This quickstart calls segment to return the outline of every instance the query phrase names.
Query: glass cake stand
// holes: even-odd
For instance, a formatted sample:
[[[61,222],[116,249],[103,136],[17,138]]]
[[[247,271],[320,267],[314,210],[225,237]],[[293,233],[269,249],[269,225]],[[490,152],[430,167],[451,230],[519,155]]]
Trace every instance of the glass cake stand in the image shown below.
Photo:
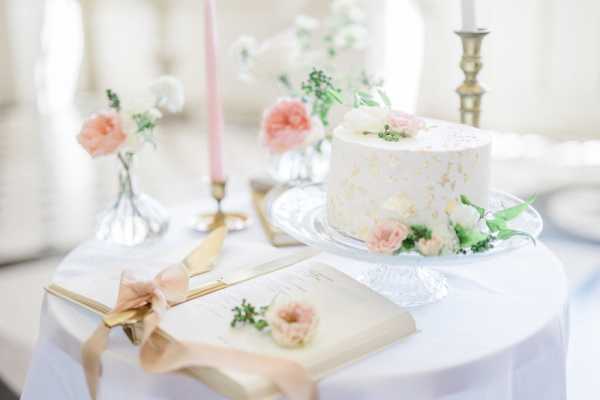
[[[444,275],[427,267],[457,264],[474,263],[488,258],[509,252],[531,243],[531,239],[521,236],[516,236],[508,240],[496,242],[493,248],[485,252],[428,257],[412,252],[390,255],[369,252],[365,242],[349,237],[329,225],[326,216],[326,192],[324,184],[308,184],[289,188],[277,188],[268,195],[266,202],[269,218],[274,225],[299,241],[327,252],[357,260],[365,261],[376,265],[363,273],[358,280],[402,306],[409,307],[427,304],[438,301],[448,294],[448,286]],[[541,233],[543,226],[542,218],[536,210],[531,206],[510,224],[511,228],[526,232],[535,238]],[[507,193],[493,190],[490,194],[489,211],[495,211],[522,203],[520,199]]]

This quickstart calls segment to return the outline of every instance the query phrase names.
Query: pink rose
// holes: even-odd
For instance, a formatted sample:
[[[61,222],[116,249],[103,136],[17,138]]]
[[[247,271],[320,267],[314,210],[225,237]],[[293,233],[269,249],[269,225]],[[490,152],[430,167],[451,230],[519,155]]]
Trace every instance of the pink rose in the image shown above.
[[[416,244],[417,249],[422,255],[427,256],[434,256],[439,255],[443,247],[443,242],[437,235],[432,235],[431,239],[427,240],[428,239],[421,238]]]
[[[411,137],[416,135],[420,130],[424,128],[424,122],[420,119],[413,115],[405,113],[401,111],[391,111],[388,117],[388,123],[392,131],[400,132],[405,134]]]
[[[110,110],[92,114],[85,122],[77,139],[81,146],[93,157],[95,157],[112,154],[124,143],[127,138],[127,134],[123,130],[121,120],[119,114],[114,111]]]
[[[284,347],[298,347],[308,343],[313,337],[316,331],[319,321],[317,313],[314,307],[309,304],[297,301],[292,301],[280,304],[274,304],[270,306],[267,312],[266,319],[271,329],[271,334],[276,343]]]
[[[296,99],[284,98],[277,101],[275,105],[264,112],[262,123],[262,136],[264,143],[271,152],[276,153],[282,153],[301,146],[307,137],[311,133],[312,123],[309,111],[305,103]]]
[[[388,254],[392,254],[402,246],[402,242],[405,240],[409,233],[409,229],[406,225],[394,220],[384,220],[376,225],[369,234],[367,240],[368,251]]]

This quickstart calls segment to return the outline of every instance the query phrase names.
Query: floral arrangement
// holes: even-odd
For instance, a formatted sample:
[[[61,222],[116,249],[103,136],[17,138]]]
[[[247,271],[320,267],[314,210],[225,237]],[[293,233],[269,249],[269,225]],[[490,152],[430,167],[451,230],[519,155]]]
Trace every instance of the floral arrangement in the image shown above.
[[[96,157],[117,154],[120,160],[125,163],[125,157],[130,158],[142,148],[147,142],[155,146],[154,136],[156,126],[163,115],[161,109],[173,113],[178,112],[182,109],[184,102],[184,95],[182,83],[172,76],[163,76],[148,86],[153,98],[151,104],[139,109],[124,110],[120,97],[112,89],[107,89],[108,108],[94,113],[85,120],[77,139],[80,144],[92,157]]]
[[[255,307],[250,303],[243,299],[241,305],[237,306],[232,309],[234,316],[230,324],[233,329],[239,325],[250,325],[260,331],[269,332],[276,343],[281,346],[290,348],[303,346],[309,343],[313,338],[318,326],[319,320],[318,315],[314,307],[307,303],[300,301],[273,301],[270,306]]]
[[[367,245],[369,251],[393,255],[405,252],[416,251],[425,256],[434,256],[450,253],[462,254],[483,252],[492,248],[497,241],[506,240],[519,235],[528,237],[535,242],[528,233],[508,228],[508,222],[518,217],[535,201],[534,196],[521,204],[494,212],[490,212],[470,201],[467,196],[461,195],[458,200],[450,202],[446,210],[449,222],[448,229],[432,229],[424,225],[416,224],[409,224],[405,221],[412,215],[411,209],[415,208],[405,197],[388,199],[383,207],[398,212],[398,218],[384,220],[377,223],[368,234]]]
[[[231,53],[239,67],[240,78],[245,81],[277,81],[287,89],[293,91],[292,79],[296,74],[303,75],[314,65],[333,71],[335,59],[344,52],[364,50],[368,43],[368,31],[365,24],[365,14],[359,4],[359,0],[333,0],[330,4],[330,13],[322,20],[305,15],[298,15],[293,22],[292,27],[261,42],[249,35],[244,35],[238,38],[231,46]]]

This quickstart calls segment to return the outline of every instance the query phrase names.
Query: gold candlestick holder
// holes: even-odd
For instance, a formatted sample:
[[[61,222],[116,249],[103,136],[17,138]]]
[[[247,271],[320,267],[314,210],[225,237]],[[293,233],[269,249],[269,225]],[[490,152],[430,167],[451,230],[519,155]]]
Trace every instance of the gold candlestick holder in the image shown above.
[[[480,28],[475,31],[454,31],[461,38],[463,50],[460,66],[465,76],[465,80],[456,90],[460,97],[460,103],[461,123],[470,125],[475,127],[479,127],[481,107],[481,98],[486,91],[485,87],[477,81],[477,76],[483,65],[481,59],[481,45],[483,38],[491,32],[486,29]]]
[[[247,214],[239,212],[224,212],[222,208],[222,202],[226,195],[226,181],[220,182],[211,182],[211,193],[217,204],[217,210],[213,213],[200,214],[196,219],[192,227],[195,230],[201,232],[209,232],[217,228],[225,225],[229,231],[239,231],[248,227],[250,223],[250,220]]]

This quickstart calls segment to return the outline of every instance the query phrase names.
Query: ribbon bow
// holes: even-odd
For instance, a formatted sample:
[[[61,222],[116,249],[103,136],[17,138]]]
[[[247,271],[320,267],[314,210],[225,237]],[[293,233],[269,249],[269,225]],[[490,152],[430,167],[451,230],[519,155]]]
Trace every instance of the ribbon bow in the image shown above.
[[[166,268],[150,281],[137,280],[129,271],[123,271],[121,276],[118,296],[116,305],[112,312],[106,315],[104,320],[82,347],[82,361],[88,385],[92,399],[96,399],[98,380],[101,374],[101,355],[106,348],[111,327],[107,322],[117,313],[130,310],[137,310],[144,307],[150,306],[150,310],[145,315],[143,321],[143,334],[141,344],[143,345],[158,326],[162,316],[169,306],[186,300],[189,282],[188,274],[184,266],[180,264]]]
[[[82,361],[91,398],[95,400],[99,378],[101,374],[101,355],[106,348],[111,327],[117,325],[113,322],[118,313],[150,307],[143,317],[143,332],[140,347],[140,362],[145,371],[161,373],[173,371],[194,366],[229,369],[249,374],[258,374],[271,380],[290,400],[318,400],[316,386],[304,368],[296,362],[282,358],[260,355],[241,350],[199,343],[170,340],[156,333],[161,317],[170,306],[186,300],[189,281],[188,273],[183,265],[176,265],[163,270],[154,279],[147,281],[136,280],[129,272],[124,271],[121,276],[118,298],[115,308],[105,316],[104,320],[82,347]],[[124,324],[128,320],[118,320]]]

